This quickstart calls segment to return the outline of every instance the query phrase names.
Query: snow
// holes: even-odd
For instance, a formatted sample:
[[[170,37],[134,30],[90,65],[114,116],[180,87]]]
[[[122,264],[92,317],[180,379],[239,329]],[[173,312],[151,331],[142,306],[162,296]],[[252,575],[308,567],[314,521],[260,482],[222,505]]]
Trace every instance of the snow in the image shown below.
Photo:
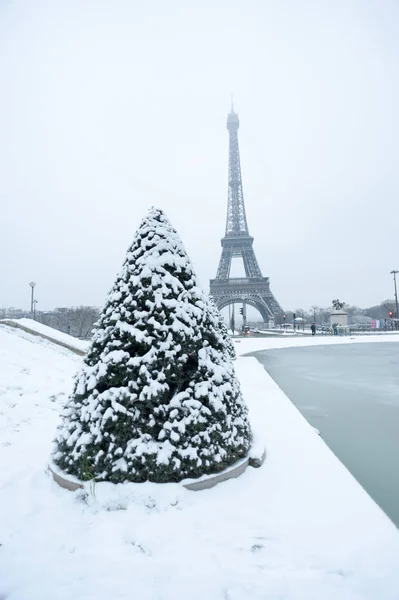
[[[32,319],[26,318],[22,318],[18,319],[7,319],[6,322],[11,322],[38,333],[40,335],[45,336],[56,342],[58,341],[71,347],[79,351],[84,352],[88,349],[89,342],[85,340],[81,340],[75,337],[57,330],[51,327],[47,326]]]
[[[198,286],[191,262],[178,235],[162,211],[152,208],[140,225],[127,252],[125,261],[101,312],[82,368],[76,379],[76,386],[63,413],[63,421],[57,432],[54,461],[67,474],[73,474],[84,480],[93,478],[115,483],[130,481],[174,482],[223,469],[247,454],[250,447],[251,435],[246,408],[232,364],[234,348],[223,324],[220,313]],[[116,388],[117,402],[126,408],[122,419],[118,414],[105,390]],[[121,447],[128,470],[116,452]],[[189,401],[198,398],[202,401],[194,409]],[[169,423],[170,410],[178,411],[178,415]],[[176,405],[176,395],[181,401]]]
[[[3,327],[0,333],[0,598],[8,600],[132,600],[278,600],[397,600],[399,596],[399,532],[347,471],[254,358],[237,358],[236,368],[250,412],[251,421],[256,425],[256,444],[267,444],[267,459],[260,469],[248,468],[242,476],[201,492],[190,492],[178,484],[120,484],[94,483],[88,496],[81,490],[74,493],[61,489],[46,471],[59,412],[82,360],[68,350],[18,330]],[[253,342],[267,344],[291,340],[246,340],[236,345],[240,353],[255,350]]]
[[[326,345],[364,343],[383,343],[387,341],[392,342],[399,342],[399,334],[393,335],[378,334],[374,335],[328,336],[317,336],[295,337],[295,336],[283,338],[279,337],[244,337],[240,339],[234,338],[236,353],[241,356],[254,352],[269,349]]]

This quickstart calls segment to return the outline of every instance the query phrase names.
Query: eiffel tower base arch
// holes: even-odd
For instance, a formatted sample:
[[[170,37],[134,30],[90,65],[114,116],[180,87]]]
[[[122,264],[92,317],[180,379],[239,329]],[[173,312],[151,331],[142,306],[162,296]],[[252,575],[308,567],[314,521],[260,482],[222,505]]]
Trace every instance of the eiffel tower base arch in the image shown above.
[[[262,278],[233,278],[223,281],[216,279],[210,281],[210,293],[220,311],[224,308],[232,304],[244,302],[257,310],[266,324],[271,320],[275,320],[281,313],[281,308],[270,291],[268,278],[260,277]]]

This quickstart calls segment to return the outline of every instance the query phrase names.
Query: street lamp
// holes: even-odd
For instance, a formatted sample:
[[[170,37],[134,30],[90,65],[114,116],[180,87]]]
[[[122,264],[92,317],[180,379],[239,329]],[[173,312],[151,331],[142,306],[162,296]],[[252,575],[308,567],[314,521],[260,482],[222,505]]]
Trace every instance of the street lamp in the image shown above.
[[[311,307],[313,310],[313,322],[316,323],[316,312],[317,306],[313,306]]]
[[[34,299],[34,289],[36,285],[37,284],[33,281],[32,280],[29,284],[29,285],[31,288],[31,315],[34,320],[35,318],[35,303],[36,301]]]
[[[398,304],[397,287],[396,280],[396,274],[398,274],[399,272],[398,270],[393,270],[389,273],[392,274],[393,274],[394,286],[395,299],[396,311],[396,318],[398,318],[399,317]]]

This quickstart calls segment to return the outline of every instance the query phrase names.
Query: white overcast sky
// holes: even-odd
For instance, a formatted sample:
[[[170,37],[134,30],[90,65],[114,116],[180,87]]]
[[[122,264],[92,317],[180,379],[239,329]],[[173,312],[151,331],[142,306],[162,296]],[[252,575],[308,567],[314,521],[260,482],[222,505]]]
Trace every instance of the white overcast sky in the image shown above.
[[[205,289],[216,273],[224,231],[227,200],[228,132],[225,127],[232,91],[240,121],[239,136],[246,212],[258,261],[278,301],[285,309],[329,304],[334,297],[365,307],[394,295],[390,270],[399,267],[399,2],[395,0],[200,0],[96,0],[0,1],[0,306],[29,307],[30,280],[37,281],[38,309],[84,304],[101,305],[119,270],[139,222],[152,204],[164,209],[181,236]]]

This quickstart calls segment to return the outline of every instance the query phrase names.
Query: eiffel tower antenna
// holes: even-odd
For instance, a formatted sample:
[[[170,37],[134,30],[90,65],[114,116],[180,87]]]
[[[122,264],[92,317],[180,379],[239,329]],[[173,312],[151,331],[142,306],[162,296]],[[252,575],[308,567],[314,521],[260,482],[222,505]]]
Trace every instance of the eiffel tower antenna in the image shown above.
[[[263,277],[253,249],[254,238],[250,236],[247,221],[244,202],[238,139],[239,120],[232,103],[231,111],[227,118],[227,128],[229,132],[229,165],[228,188],[228,200],[225,235],[221,241],[222,252],[216,277],[210,281],[210,292],[220,310],[227,306],[232,304],[245,302],[258,310],[265,322],[278,318],[283,312],[281,308],[270,289],[268,277]],[[245,273],[245,278],[230,278],[231,264],[233,257],[242,257]]]

